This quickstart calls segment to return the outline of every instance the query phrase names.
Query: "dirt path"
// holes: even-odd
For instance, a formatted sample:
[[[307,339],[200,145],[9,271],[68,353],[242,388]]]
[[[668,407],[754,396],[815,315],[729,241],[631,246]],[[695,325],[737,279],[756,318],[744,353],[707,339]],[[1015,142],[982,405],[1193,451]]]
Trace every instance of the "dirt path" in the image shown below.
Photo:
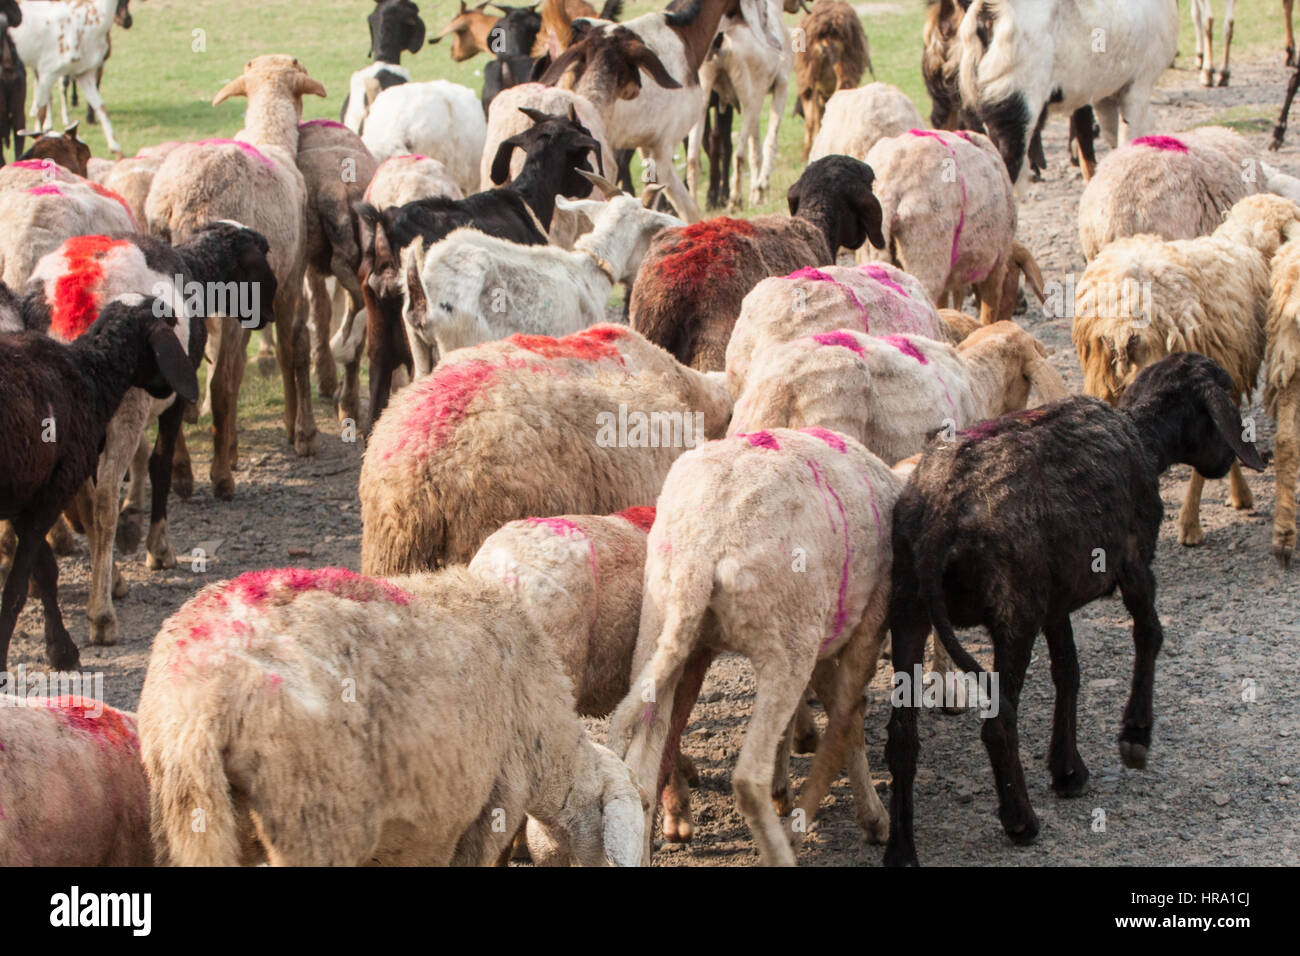
[[[1100,601],[1073,616],[1082,674],[1078,746],[1093,775],[1085,797],[1060,801],[1048,790],[1045,764],[1053,698],[1044,645],[1040,640],[1023,695],[1020,728],[1030,794],[1043,828],[1035,846],[1014,849],[1001,833],[976,714],[922,714],[916,817],[917,843],[922,862],[936,864],[1297,864],[1298,856],[1296,777],[1300,777],[1300,703],[1294,658],[1300,643],[1300,571],[1280,572],[1270,553],[1273,471],[1249,478],[1257,509],[1239,515],[1225,503],[1226,484],[1210,483],[1201,511],[1208,542],[1195,550],[1177,544],[1174,518],[1188,479],[1187,468],[1173,468],[1161,485],[1167,511],[1156,567],[1166,642],[1156,673],[1156,726],[1150,769],[1138,773],[1121,767],[1115,742],[1131,669],[1130,623],[1118,599]],[[321,453],[314,461],[297,460],[286,450],[277,421],[248,422],[240,431],[244,460],[234,503],[215,503],[204,479],[189,502],[172,501],[170,526],[178,554],[202,545],[210,553],[206,571],[146,572],[142,552],[121,562],[131,593],[118,604],[122,641],[115,648],[82,649],[83,666],[103,672],[105,697],[114,706],[136,706],[152,638],[161,623],[203,584],[267,566],[359,565],[360,524],[356,490],[362,448],[341,442],[329,408],[320,403]],[[664,848],[655,858],[660,865],[749,865],[758,859],[728,787],[752,699],[752,671],[734,656],[713,665],[685,742],[703,777],[694,799],[699,827],[694,845]],[[1022,200],[1020,237],[1033,250],[1049,282],[1083,270],[1075,223],[1082,178],[1066,162],[1064,124],[1053,121],[1044,135],[1051,168]],[[1272,117],[1281,101],[1285,72],[1273,62],[1235,62],[1232,89],[1203,91],[1189,72],[1168,73],[1157,98],[1158,130],[1173,131],[1206,122],[1227,108],[1258,106]],[[881,849],[865,845],[853,819],[847,783],[840,781],[799,858],[804,865],[880,865]],[[85,645],[88,566],[84,546],[61,564],[61,601],[73,638]],[[1082,383],[1066,320],[1047,320],[1036,308],[1019,319],[1055,351],[1052,360],[1075,390]],[[870,759],[882,792],[888,777],[883,755],[888,679],[887,665],[871,686],[867,727]],[[43,672],[40,611],[30,603],[20,620],[10,663]],[[1300,175],[1300,122],[1287,148],[1267,161]],[[963,638],[987,667],[990,648],[981,631]],[[206,478],[208,441],[192,441],[197,475]],[[1257,406],[1262,448],[1272,448],[1272,425]],[[1246,131],[1262,151],[1268,129]],[[1255,702],[1243,702],[1243,682],[1253,681]],[[801,778],[811,758],[801,757],[792,766]]]

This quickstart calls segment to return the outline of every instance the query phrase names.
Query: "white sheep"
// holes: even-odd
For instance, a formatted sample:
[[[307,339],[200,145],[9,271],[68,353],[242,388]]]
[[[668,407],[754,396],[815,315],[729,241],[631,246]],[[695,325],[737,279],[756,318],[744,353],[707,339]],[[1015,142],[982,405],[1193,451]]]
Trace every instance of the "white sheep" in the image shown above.
[[[1118,239],[1103,248],[1084,271],[1076,286],[1072,335],[1084,374],[1084,393],[1115,403],[1141,370],[1169,354],[1183,351],[1200,353],[1214,360],[1232,376],[1235,403],[1253,391],[1265,352],[1267,313],[1271,289],[1269,264],[1282,243],[1300,235],[1300,206],[1282,197],[1258,193],[1238,201],[1215,233],[1193,239],[1166,241],[1150,234]],[[1190,547],[1205,541],[1198,514],[1204,478],[1194,470],[1179,518],[1179,542]],[[1236,509],[1252,508],[1253,497],[1237,462],[1229,473],[1229,500]]]
[[[626,757],[634,779],[645,791],[657,791],[673,727],[680,726],[692,708],[704,669],[718,651],[740,652],[753,663],[757,687],[743,746],[732,777],[732,790],[766,864],[794,865],[794,854],[768,797],[777,757],[810,680],[831,719],[798,802],[807,823],[847,758],[857,819],[871,840],[884,841],[889,820],[872,785],[863,737],[864,687],[873,675],[887,625],[891,572],[890,519],[904,480],[853,439],[824,429],[801,431],[775,428],[710,443],[681,456],[666,477],[647,545],[645,587],[632,690],[611,717],[610,748]]]
[[[832,154],[841,154],[864,160],[876,142],[883,138],[901,135],[912,129],[923,129],[927,125],[910,98],[895,86],[881,82],[874,82],[859,88],[838,90],[827,101],[819,129],[813,141],[809,157],[810,161]]]
[[[480,162],[486,133],[486,123],[479,97],[469,88],[444,80],[433,81],[402,84],[388,88],[378,95],[370,107],[362,137],[365,144],[378,162],[396,155],[417,154],[439,159],[447,167],[464,195],[478,192]]]
[[[623,763],[587,738],[572,705],[571,688],[544,635],[537,633],[504,585],[462,568],[386,581],[329,568],[258,571],[206,588],[166,621],[154,642],[139,707],[141,750],[150,782],[152,827],[161,862],[182,865],[232,865],[264,859],[273,865],[482,865],[495,861],[529,814],[577,861],[586,865],[637,865],[643,838],[643,803]],[[206,826],[192,825],[201,809]]]
[[[805,268],[785,277],[762,279],[745,298],[726,350],[726,383],[733,400],[741,396],[752,362],[766,347],[822,332],[850,329],[881,335],[908,333],[939,339],[947,338],[947,327],[941,319],[928,294],[916,278],[887,263],[872,263],[857,267],[830,266],[820,269]]]
[[[151,866],[154,860],[150,835],[148,782],[141,762],[135,715],[77,694],[52,698],[0,696],[0,866],[84,867],[101,866]]]
[[[557,196],[557,207],[586,215],[594,224],[592,231],[578,238],[572,251],[546,246],[524,246],[468,228],[460,228],[427,249],[419,237],[403,252],[403,271],[407,278],[403,311],[417,379],[429,374],[436,355],[519,332],[561,336],[602,321],[613,284],[632,280],[651,240],[659,230],[682,224],[677,218],[648,209],[632,196],[616,195],[606,202],[587,200],[570,201]]]

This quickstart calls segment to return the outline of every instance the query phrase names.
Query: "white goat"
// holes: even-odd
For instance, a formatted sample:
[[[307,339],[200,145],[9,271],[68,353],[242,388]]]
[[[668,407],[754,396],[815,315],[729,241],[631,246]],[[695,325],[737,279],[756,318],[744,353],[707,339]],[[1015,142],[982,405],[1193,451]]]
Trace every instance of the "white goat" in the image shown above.
[[[54,2],[50,0],[27,0],[22,5],[22,23],[8,30],[25,65],[32,68],[37,78],[30,114],[37,118],[40,128],[52,128],[51,97],[55,87],[65,75],[73,79],[101,125],[109,148],[119,160],[124,157],[121,146],[116,138],[97,85],[97,72],[102,66],[109,50],[109,35],[120,0],[82,0],[78,2]]]
[[[551,246],[523,246],[467,228],[458,229],[425,251],[423,239],[418,239],[402,254],[405,288],[403,312],[417,380],[429,373],[441,353],[522,332],[558,336],[569,334],[605,320],[605,309],[613,283],[632,281],[653,236],[664,228],[683,224],[675,217],[648,209],[636,198],[622,194],[607,201],[556,199],[557,207],[585,214],[595,226],[578,239],[572,252]]]
[[[401,84],[385,90],[376,97],[367,114],[362,136],[363,142],[378,162],[393,156],[411,154],[425,155],[440,160],[450,170],[462,192],[467,195],[478,191],[480,162],[486,134],[486,120],[477,94],[463,86],[442,79],[427,82]]]
[[[1042,111],[1049,106],[1053,112],[1069,114],[1091,103],[1110,147],[1146,134],[1149,119],[1151,90],[1173,59],[1177,44],[1178,6],[1170,0],[1127,0],[1123,3],[1079,3],[1074,0],[973,0],[962,21],[958,36],[962,45],[960,83],[963,102],[979,114],[1002,155],[1013,183],[1020,182],[1027,146]]]
[[[746,16],[724,16],[720,31],[721,38],[699,70],[699,79],[706,113],[711,93],[716,91],[722,101],[739,107],[741,118],[740,140],[732,158],[730,206],[737,209],[742,205],[741,168],[747,157],[751,181],[749,200],[751,204],[760,204],[766,197],[776,156],[778,134],[786,99],[793,54],[789,32],[783,24],[781,3],[776,0],[758,0],[752,5],[744,4]],[[687,152],[687,185],[692,197],[698,202],[699,155],[703,137],[704,117],[703,112],[690,133]],[[767,133],[759,153],[760,117],[764,100],[770,93],[772,98]],[[747,17],[756,11],[760,16],[756,23]]]

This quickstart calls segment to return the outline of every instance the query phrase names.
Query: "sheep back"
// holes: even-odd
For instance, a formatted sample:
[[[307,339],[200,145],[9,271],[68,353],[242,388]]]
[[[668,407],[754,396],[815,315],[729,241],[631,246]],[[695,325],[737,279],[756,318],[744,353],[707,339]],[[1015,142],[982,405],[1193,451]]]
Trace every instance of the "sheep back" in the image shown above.
[[[881,82],[874,82],[861,88],[837,90],[827,102],[821,124],[809,153],[810,162],[827,155],[842,154],[863,160],[879,139],[901,135],[912,129],[924,128],[926,124],[910,98],[895,86]]]

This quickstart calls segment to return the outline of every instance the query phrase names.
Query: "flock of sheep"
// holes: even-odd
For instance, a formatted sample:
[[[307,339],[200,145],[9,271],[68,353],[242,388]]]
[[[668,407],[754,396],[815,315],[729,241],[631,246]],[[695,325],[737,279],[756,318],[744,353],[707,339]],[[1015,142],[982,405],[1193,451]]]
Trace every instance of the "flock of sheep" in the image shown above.
[[[867,764],[865,690],[886,647],[896,676],[920,673],[928,635],[949,706],[971,705],[983,672],[954,629],[988,628],[999,697],[982,722],[1004,829],[1019,844],[1038,834],[1018,750],[1016,708],[1034,640],[1045,633],[1057,699],[1047,767],[1058,795],[1082,794],[1089,775],[1074,743],[1079,673],[1069,613],[1118,589],[1133,620],[1135,667],[1118,746],[1126,766],[1144,768],[1152,743],[1154,670],[1162,638],[1152,564],[1162,513],[1159,476],[1175,463],[1194,467],[1178,538],[1199,545],[1202,481],[1227,477],[1234,507],[1252,506],[1239,466],[1266,467],[1239,408],[1265,370],[1267,407],[1277,420],[1274,553],[1285,567],[1294,553],[1300,386],[1300,182],[1265,165],[1241,136],[1218,127],[1173,134],[1148,129],[1150,89],[1175,55],[1175,0],[1084,6],[1061,0],[934,0],[923,39],[933,127],[894,86],[858,83],[871,61],[860,21],[841,0],[817,0],[793,43],[776,0],[686,0],[622,23],[578,0],[490,13],[464,5],[445,31],[457,59],[491,48],[483,97],[447,81],[413,82],[398,61],[426,40],[412,0],[377,0],[370,24],[374,64],[353,75],[341,122],[301,120],[303,97],[326,91],[295,58],[259,55],[213,97],[249,101],[236,138],[162,144],[115,162],[94,160],[72,131],[42,134],[24,158],[0,169],[0,514],[8,569],[0,612],[0,675],[29,586],[42,599],[49,666],[76,670],[80,656],[58,613],[56,549],[75,528],[90,539],[90,643],[117,641],[115,548],[135,548],[149,490],[148,567],[175,566],[165,515],[171,485],[187,498],[194,483],[180,425],[201,404],[212,412],[214,497],[233,498],[240,388],[250,336],[261,328],[283,374],[285,436],[299,456],[316,451],[310,379],[364,435],[361,569],[266,569],[206,587],[166,620],[154,641],[137,715],[70,697],[0,709],[0,864],[498,864],[525,853],[538,865],[649,864],[657,815],[664,840],[690,841],[692,764],[679,745],[711,660],[732,651],[752,662],[757,688],[731,786],[765,864],[791,864],[826,792],[846,768],[859,824],[891,864],[917,863],[911,804],[921,693],[896,701],[888,722],[889,810],[880,803]],[[1051,108],[1069,114],[1086,180],[1078,226],[1088,263],[1068,302],[1086,394],[1071,396],[1042,344],[1012,320],[1021,285],[1046,298],[1034,253],[1017,239],[1016,182],[1043,167],[1038,133]],[[700,219],[695,156],[707,144],[718,198],[741,204],[742,158],[750,156],[751,201],[764,198],[792,65],[810,162],[787,194],[789,215]],[[743,113],[738,154],[713,129],[730,105]],[[790,794],[790,752],[816,752],[803,789]],[[634,149],[646,160],[641,197],[623,190]],[[607,747],[590,739],[580,717],[611,716]],[[613,286],[624,286],[627,322],[607,321]],[[1113,149],[1094,169],[1092,115]],[[771,94],[768,143],[758,149],[758,112]],[[369,360],[368,415],[358,387],[363,348]],[[683,183],[672,152],[685,139],[691,161]],[[818,734],[807,697],[827,713]],[[959,311],[973,292],[979,319]]]

